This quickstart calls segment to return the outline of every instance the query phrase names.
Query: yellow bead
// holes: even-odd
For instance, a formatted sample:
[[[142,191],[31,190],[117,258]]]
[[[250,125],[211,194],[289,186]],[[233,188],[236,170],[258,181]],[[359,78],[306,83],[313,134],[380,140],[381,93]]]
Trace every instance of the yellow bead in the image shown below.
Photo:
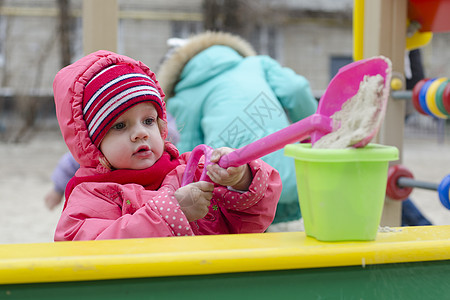
[[[391,89],[394,90],[398,90],[402,89],[403,85],[403,83],[401,79],[399,78],[393,78],[391,81]]]

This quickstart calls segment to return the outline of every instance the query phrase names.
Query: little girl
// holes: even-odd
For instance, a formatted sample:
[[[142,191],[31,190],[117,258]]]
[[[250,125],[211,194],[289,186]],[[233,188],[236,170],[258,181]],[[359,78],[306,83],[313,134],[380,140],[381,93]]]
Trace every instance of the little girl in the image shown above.
[[[181,186],[181,181],[190,153],[179,154],[175,146],[165,140],[167,136],[166,110],[163,100],[164,94],[155,78],[154,73],[145,65],[128,57],[105,51],[97,51],[64,68],[56,75],[53,86],[58,120],[66,145],[81,166],[66,187],[66,202],[55,232],[55,241],[158,237],[193,235],[264,232],[274,218],[276,207],[281,191],[281,181],[277,171],[259,159],[239,167],[224,169],[217,164],[208,166],[207,173],[214,183],[200,181]],[[214,150],[210,160],[217,163],[222,156],[230,152],[231,148],[220,148]],[[204,166],[199,163],[196,179],[200,176]]]

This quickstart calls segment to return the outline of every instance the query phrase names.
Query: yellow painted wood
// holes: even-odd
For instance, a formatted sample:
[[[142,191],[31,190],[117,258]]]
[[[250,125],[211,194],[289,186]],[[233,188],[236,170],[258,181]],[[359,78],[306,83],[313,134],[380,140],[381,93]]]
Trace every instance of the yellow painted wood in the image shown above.
[[[353,57],[354,61],[363,59],[363,49],[364,27],[364,0],[354,0],[353,5],[354,3],[353,12]]]
[[[75,281],[128,278],[208,274],[273,270],[281,270],[394,263],[441,260],[450,260],[450,226],[403,227],[393,228],[391,232],[379,232],[376,241],[366,242],[348,242],[330,243],[320,242],[300,232],[230,235],[119,240],[45,243],[37,244],[10,244],[0,245],[0,284]]]

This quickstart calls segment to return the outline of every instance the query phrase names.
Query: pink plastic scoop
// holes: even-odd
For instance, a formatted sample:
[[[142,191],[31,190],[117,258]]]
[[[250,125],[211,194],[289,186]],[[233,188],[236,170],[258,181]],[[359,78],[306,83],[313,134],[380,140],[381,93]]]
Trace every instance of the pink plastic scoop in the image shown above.
[[[238,149],[222,157],[218,163],[222,168],[234,167],[242,165],[278,150],[289,144],[303,141],[310,137],[312,145],[325,135],[337,130],[332,125],[332,115],[341,110],[343,104],[357,93],[361,83],[366,75],[370,76],[381,75],[384,80],[384,85],[383,100],[379,102],[378,113],[375,117],[368,114],[367,118],[383,118],[386,110],[389,88],[391,73],[391,63],[387,58],[380,56],[354,62],[341,68],[331,81],[320,101],[316,113],[289,126]],[[210,181],[209,177],[206,174],[206,166],[211,164],[210,158],[213,148],[203,144],[194,148],[188,162],[182,182],[183,186],[193,181],[195,170],[201,157],[205,155],[205,167],[199,180]],[[353,147],[363,147],[369,143],[378,131],[381,120],[374,122],[376,128],[371,128],[371,133],[360,141],[353,145]]]

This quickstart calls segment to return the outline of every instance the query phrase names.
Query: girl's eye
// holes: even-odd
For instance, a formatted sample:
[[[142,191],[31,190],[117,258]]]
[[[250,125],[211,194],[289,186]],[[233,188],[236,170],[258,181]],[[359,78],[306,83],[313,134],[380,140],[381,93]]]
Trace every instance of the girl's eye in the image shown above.
[[[144,124],[147,125],[152,125],[155,121],[155,119],[153,118],[147,118],[144,120]]]
[[[124,128],[125,128],[125,124],[122,122],[120,122],[115,124],[111,127],[116,130],[120,130]]]

